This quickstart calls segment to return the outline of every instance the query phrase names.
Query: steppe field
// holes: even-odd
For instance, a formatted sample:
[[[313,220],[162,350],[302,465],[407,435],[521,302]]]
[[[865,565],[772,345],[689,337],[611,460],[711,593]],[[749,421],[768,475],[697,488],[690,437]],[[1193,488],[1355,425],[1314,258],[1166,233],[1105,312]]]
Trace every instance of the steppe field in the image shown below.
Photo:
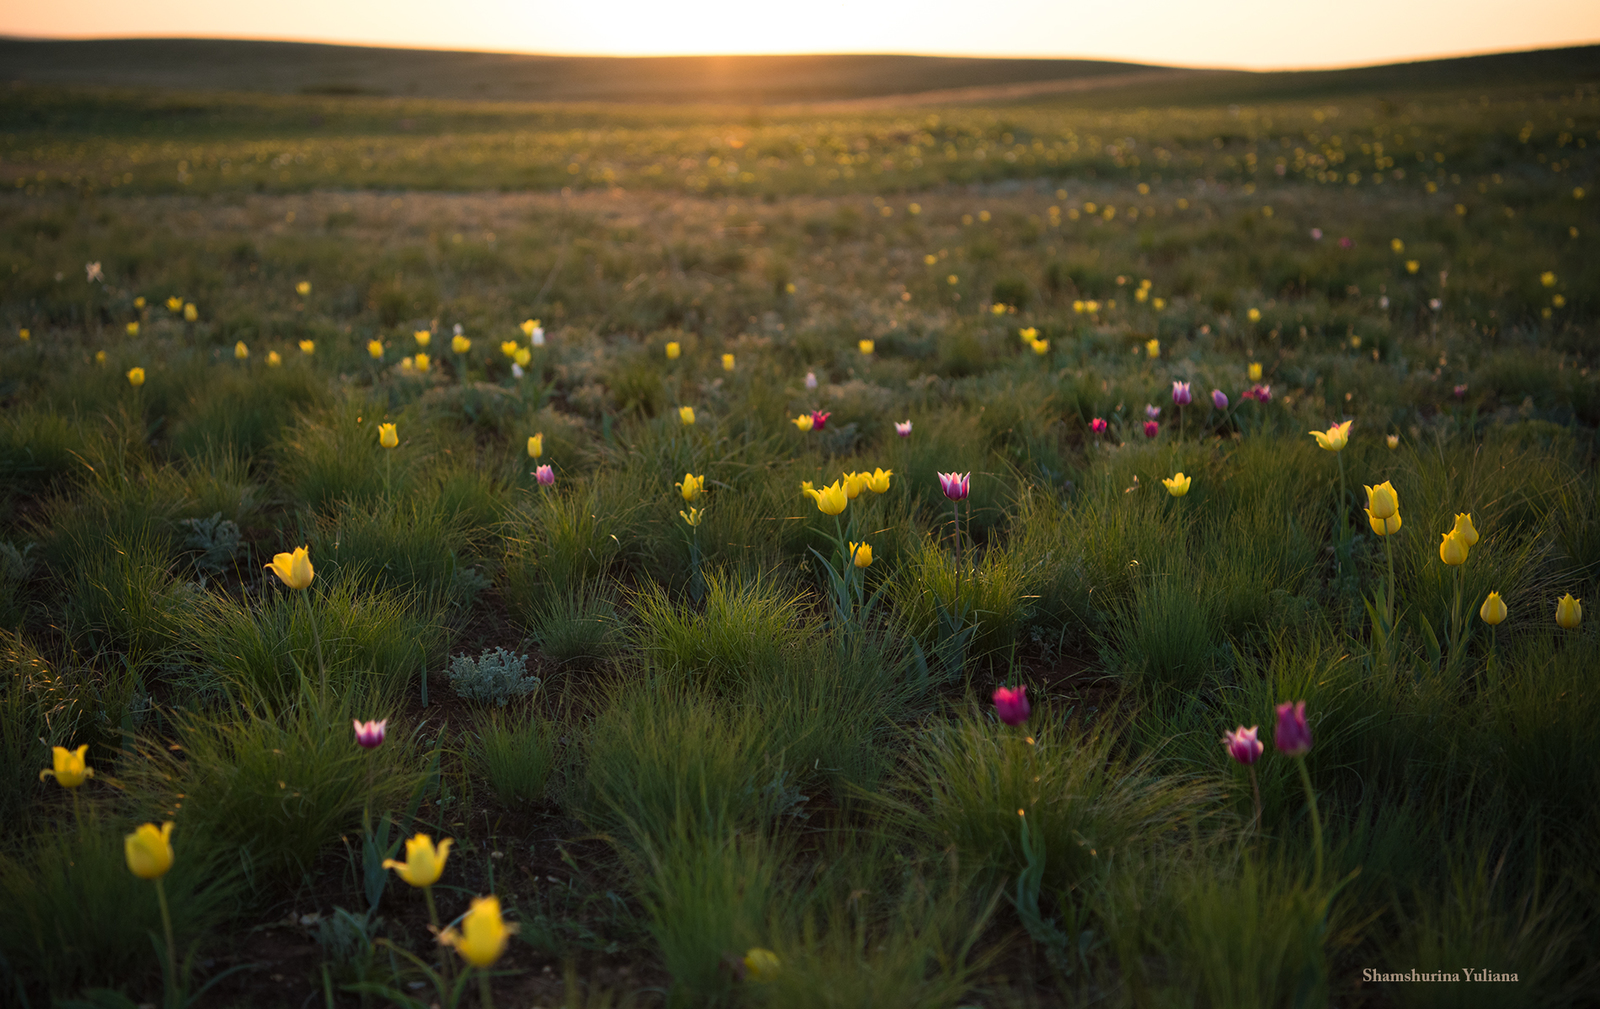
[[[1595,1006],[1600,959],[1600,47],[1333,72],[1256,74],[1105,64],[855,57],[591,63],[206,43],[43,50],[2,43],[0,94],[0,1004],[22,1007],[441,1007],[916,1009]]]

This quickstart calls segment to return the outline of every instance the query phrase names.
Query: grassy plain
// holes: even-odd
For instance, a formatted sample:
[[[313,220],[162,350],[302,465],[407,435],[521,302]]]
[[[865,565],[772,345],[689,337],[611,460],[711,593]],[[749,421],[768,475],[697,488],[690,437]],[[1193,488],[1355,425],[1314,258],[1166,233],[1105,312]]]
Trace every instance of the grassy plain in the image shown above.
[[[16,85],[0,110],[0,770],[0,986],[29,1006],[112,986],[138,1002],[161,998],[156,898],[123,868],[120,839],[135,823],[173,819],[177,863],[167,880],[179,950],[196,949],[196,983],[236,965],[204,1005],[383,1004],[364,984],[431,1001],[417,958],[440,961],[421,894],[365,871],[365,823],[457,840],[434,897],[446,922],[492,891],[519,925],[491,986],[498,1005],[1032,1006],[1585,1005],[1600,959],[1595,793],[1600,783],[1596,620],[1557,626],[1558,598],[1600,599],[1598,89],[1579,52],[1279,79],[1141,83],[992,107],[866,101],[820,109],[500,104],[351,96],[172,93]],[[540,689],[501,708],[462,700],[451,686],[452,661],[498,646],[526,656]],[[1273,751],[1274,704],[1306,701],[1315,818],[1295,760]],[[799,489],[879,467],[893,470],[887,491],[862,490],[834,525]],[[85,745],[98,776],[72,795],[38,777],[49,749]],[[854,606],[836,591],[840,529],[874,549]],[[317,569],[311,589],[291,593],[262,565],[305,544]],[[1267,749],[1251,777],[1222,750],[1222,732],[1257,724]],[[1372,536],[1362,485],[1395,487],[1403,528]],[[1025,683],[1034,713],[1020,729],[996,721],[992,691]],[[1470,969],[1517,979],[1405,984],[1365,974]],[[1482,536],[1459,567],[1438,551],[1460,512]],[[349,721],[386,716],[387,741],[358,750]],[[954,513],[936,474],[971,472],[971,495]],[[1306,432],[1352,421],[1348,447],[1325,452]],[[778,972],[757,979],[741,963],[752,947],[775,953]],[[1477,614],[1492,590],[1510,613],[1492,629]],[[693,503],[677,490],[687,472],[708,481]]]

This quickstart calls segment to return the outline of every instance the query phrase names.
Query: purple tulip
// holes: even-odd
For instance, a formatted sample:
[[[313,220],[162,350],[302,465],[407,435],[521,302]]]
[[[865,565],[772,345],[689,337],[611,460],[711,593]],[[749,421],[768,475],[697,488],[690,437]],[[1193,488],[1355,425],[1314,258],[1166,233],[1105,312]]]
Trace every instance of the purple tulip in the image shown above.
[[[384,741],[386,731],[387,719],[364,722],[353,720],[357,743],[364,748],[370,749],[375,748]]]
[[[1228,396],[1219,389],[1214,389],[1211,396],[1215,408],[1220,411],[1228,410],[1229,402]]]
[[[1012,689],[1003,687],[995,689],[993,700],[999,719],[1009,726],[1019,726],[1029,718],[1031,711],[1026,695],[1026,685]]]
[[[1157,437],[1159,430],[1159,424],[1153,420],[1148,420],[1143,426],[1145,436],[1149,439],[1153,439]]]
[[[1305,701],[1280,703],[1276,708],[1278,719],[1274,740],[1276,748],[1286,755],[1293,757],[1302,756],[1312,748],[1312,740],[1305,713]]]
[[[1152,405],[1154,404],[1147,404],[1145,411],[1147,418],[1154,420],[1159,417],[1162,408]]]
[[[1172,396],[1174,404],[1178,406],[1188,406],[1192,401],[1191,388],[1188,382],[1173,381],[1172,386]]]
[[[552,486],[555,481],[552,465],[546,464],[538,467],[534,473],[539,484],[546,487]]]
[[[1459,400],[1464,399],[1465,396],[1468,390],[1468,386],[1465,384],[1455,385],[1453,392],[1455,397]]]
[[[1234,732],[1226,732],[1222,740],[1231,758],[1244,765],[1253,765],[1263,752],[1264,747],[1257,737],[1258,726],[1253,726],[1247,729],[1240,725]]]
[[[966,474],[951,473],[938,473],[942,490],[946,497],[953,501],[959,501],[967,498],[970,490],[970,472]]]
[[[1097,435],[1105,433],[1108,429],[1108,423],[1103,418],[1097,417],[1092,419],[1090,426],[1091,431]]]

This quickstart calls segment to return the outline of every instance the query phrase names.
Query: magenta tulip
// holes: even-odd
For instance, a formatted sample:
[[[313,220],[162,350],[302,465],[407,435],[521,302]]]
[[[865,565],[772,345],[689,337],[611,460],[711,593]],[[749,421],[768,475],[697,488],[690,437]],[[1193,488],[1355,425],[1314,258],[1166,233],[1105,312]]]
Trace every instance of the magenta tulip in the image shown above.
[[[1211,395],[1212,400],[1215,407],[1219,411],[1228,409],[1229,403],[1229,398],[1219,389],[1214,389]]]
[[[946,497],[953,501],[959,501],[967,498],[970,490],[970,472],[966,474],[951,473],[938,473],[942,490]]]
[[[1276,708],[1278,720],[1274,738],[1275,747],[1287,756],[1301,756],[1310,751],[1312,744],[1311,735],[1306,718],[1304,701],[1280,703]]]
[[[813,430],[819,431],[823,429],[828,419],[831,415],[831,412],[817,411],[813,411],[811,415],[814,424]]]
[[[1108,425],[1107,421],[1100,417],[1092,418],[1090,426],[1091,431],[1097,435],[1105,433],[1108,429]]]
[[[1144,433],[1147,438],[1152,439],[1157,437],[1159,430],[1159,424],[1153,420],[1148,420],[1143,426]]]
[[[1258,726],[1253,726],[1247,729],[1240,725],[1234,732],[1226,732],[1222,740],[1231,758],[1245,765],[1253,765],[1264,751],[1263,745],[1257,738]]]
[[[358,720],[353,720],[357,743],[364,748],[371,749],[377,747],[384,741],[386,731],[387,719],[370,721],[364,723]]]
[[[1014,689],[1001,687],[996,689],[993,695],[993,699],[999,719],[1007,725],[1016,726],[1023,724],[1030,716],[1031,710],[1026,695],[1026,686],[1020,686]]]
[[[1192,401],[1191,387],[1189,382],[1184,382],[1174,381],[1172,384],[1172,396],[1174,404],[1180,406],[1184,406],[1189,405]]]

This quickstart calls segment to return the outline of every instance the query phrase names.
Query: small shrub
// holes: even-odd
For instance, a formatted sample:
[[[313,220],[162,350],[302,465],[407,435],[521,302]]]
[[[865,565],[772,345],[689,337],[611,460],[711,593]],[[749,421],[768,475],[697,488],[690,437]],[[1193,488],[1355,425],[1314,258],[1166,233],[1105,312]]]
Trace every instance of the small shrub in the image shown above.
[[[483,651],[476,660],[465,655],[454,657],[447,674],[456,693],[464,699],[485,703],[493,703],[504,708],[511,698],[531,694],[540,687],[540,678],[526,674],[526,658],[497,647]]]

